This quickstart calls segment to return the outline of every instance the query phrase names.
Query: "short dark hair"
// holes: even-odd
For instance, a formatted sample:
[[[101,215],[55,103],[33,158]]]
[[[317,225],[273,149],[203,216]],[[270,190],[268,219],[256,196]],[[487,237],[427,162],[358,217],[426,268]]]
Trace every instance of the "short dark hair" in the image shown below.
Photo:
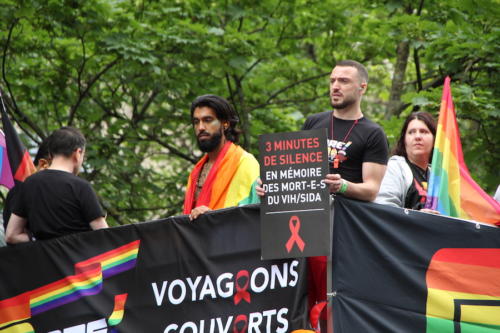
[[[435,141],[436,133],[436,122],[434,118],[430,113],[421,111],[417,112],[412,112],[406,119],[404,123],[401,131],[400,136],[394,149],[393,152],[394,155],[398,155],[407,158],[407,154],[405,144],[405,135],[410,122],[416,119],[424,122],[432,134]],[[432,149],[429,159],[429,163],[431,162],[433,153]]]
[[[74,151],[79,148],[84,149],[86,144],[86,140],[82,133],[78,129],[71,127],[62,127],[52,133],[48,139],[49,153],[51,157],[58,155],[62,155],[66,157],[70,157]]]
[[[225,99],[219,96],[215,95],[207,94],[209,95],[203,95],[198,97],[192,102],[190,112],[191,110],[191,119],[193,119],[194,109],[201,107],[208,107],[214,110],[216,114],[218,120],[230,122],[227,129],[225,129],[224,134],[227,140],[237,143],[241,132],[236,126],[239,120],[238,116],[235,110],[229,102]]]
[[[49,148],[49,142],[48,138],[47,138],[43,140],[38,149],[37,153],[35,157],[34,162],[35,167],[37,166],[41,158],[42,159],[50,159]]]
[[[354,60],[343,60],[336,63],[336,68],[337,66],[342,67],[353,67],[357,69],[360,80],[365,82],[368,83],[369,75],[368,77],[368,72],[365,66],[358,62]]]

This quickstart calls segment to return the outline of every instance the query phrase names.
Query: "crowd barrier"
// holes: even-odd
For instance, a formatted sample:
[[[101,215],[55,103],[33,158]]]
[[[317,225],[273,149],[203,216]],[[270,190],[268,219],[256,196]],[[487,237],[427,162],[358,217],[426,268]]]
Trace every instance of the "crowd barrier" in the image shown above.
[[[308,327],[306,263],[304,259],[261,260],[259,205],[252,205],[211,212],[191,223],[185,215],[63,237],[56,239],[0,249],[0,333],[17,333],[40,332],[48,333],[161,332],[207,333],[224,332],[287,332]],[[492,332],[500,330],[500,229],[486,225],[413,211],[350,200],[339,197],[334,201],[334,219],[332,251],[333,304],[332,319],[336,333],[351,332]]]

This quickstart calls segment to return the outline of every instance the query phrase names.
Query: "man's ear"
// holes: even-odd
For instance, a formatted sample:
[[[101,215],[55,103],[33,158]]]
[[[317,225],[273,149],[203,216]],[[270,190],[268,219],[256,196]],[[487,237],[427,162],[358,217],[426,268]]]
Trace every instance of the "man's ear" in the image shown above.
[[[48,159],[42,158],[38,160],[38,165],[36,166],[38,170],[42,170],[47,169],[50,165],[50,160]]]
[[[83,151],[82,148],[78,148],[74,150],[72,154],[72,158],[76,160],[77,162],[79,158]]]

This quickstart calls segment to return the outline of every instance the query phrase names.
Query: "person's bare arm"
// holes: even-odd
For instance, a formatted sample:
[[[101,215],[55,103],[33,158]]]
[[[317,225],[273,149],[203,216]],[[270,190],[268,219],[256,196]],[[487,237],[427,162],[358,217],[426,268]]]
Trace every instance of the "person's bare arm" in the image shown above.
[[[340,174],[330,174],[326,175],[326,179],[324,181],[329,187],[331,193],[337,193],[341,188],[343,183],[346,182],[347,186],[347,190],[343,194],[347,197],[365,201],[372,201],[375,199],[380,187],[381,182],[385,173],[386,166],[381,164],[370,162],[363,162],[362,167],[363,183],[353,183],[341,178]]]
[[[19,216],[13,213],[12,213],[10,217],[6,232],[6,242],[9,244],[14,244],[26,242],[29,242],[30,240],[29,236],[26,230],[27,219]]]
[[[92,230],[96,230],[106,228],[108,228],[108,225],[104,217],[100,217],[90,222],[90,226]]]

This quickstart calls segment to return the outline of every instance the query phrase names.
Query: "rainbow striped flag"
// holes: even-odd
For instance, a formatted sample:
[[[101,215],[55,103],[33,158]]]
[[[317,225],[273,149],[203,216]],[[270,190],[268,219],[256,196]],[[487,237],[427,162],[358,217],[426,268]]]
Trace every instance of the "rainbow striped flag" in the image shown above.
[[[242,148],[229,141],[223,146],[217,158],[210,170],[197,199],[195,201],[195,192],[199,176],[205,164],[208,160],[208,155],[206,154],[198,161],[191,173],[188,180],[184,204],[184,214],[190,214],[196,202],[196,206],[206,206],[212,209],[219,209],[228,207],[244,205],[261,202],[255,191],[255,186],[260,173],[259,163],[252,154],[247,152]]]
[[[14,186],[14,181],[8,158],[6,142],[4,133],[0,130],[0,184],[10,189]]]
[[[7,114],[6,110],[7,110],[1,93],[0,92],[1,112],[0,110],[2,121],[4,134],[4,142],[1,143],[1,172],[0,185],[3,185],[10,189],[18,182],[24,182],[24,180],[36,171],[36,170],[29,153],[21,141]],[[7,171],[10,175],[6,175]]]
[[[468,333],[487,333],[500,331],[500,284],[498,279],[500,272],[500,249],[492,248],[479,249],[455,248],[442,248],[435,253],[430,263],[426,274],[427,292],[426,317],[427,321],[426,333],[453,333],[457,332]]]
[[[500,225],[500,204],[483,191],[472,178],[464,161],[459,131],[450,86],[450,78],[446,77],[443,90],[442,99],[433,155],[431,172],[427,194],[426,208],[437,210],[442,214],[463,219],[471,220]]]

